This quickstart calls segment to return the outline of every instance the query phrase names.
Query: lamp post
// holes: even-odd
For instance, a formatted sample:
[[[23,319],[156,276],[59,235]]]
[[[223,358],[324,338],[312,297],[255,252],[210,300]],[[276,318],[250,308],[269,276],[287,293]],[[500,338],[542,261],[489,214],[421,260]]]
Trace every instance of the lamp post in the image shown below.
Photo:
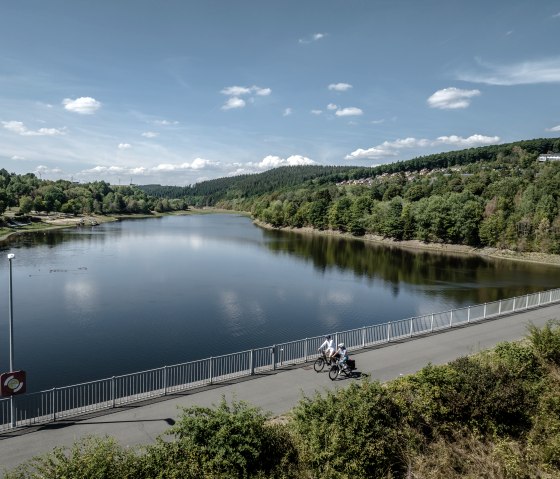
[[[10,371],[14,371],[14,357],[13,334],[13,302],[12,279],[12,261],[15,257],[15,254],[11,253],[7,255],[9,263],[9,347],[10,351],[9,364]]]
[[[12,278],[12,261],[15,257],[15,254],[11,253],[7,255],[9,263],[9,348],[10,352],[9,363],[9,367],[10,371],[14,371],[14,356],[13,333],[13,301]],[[13,396],[10,396],[11,424],[12,428],[16,427],[16,422],[15,405]]]

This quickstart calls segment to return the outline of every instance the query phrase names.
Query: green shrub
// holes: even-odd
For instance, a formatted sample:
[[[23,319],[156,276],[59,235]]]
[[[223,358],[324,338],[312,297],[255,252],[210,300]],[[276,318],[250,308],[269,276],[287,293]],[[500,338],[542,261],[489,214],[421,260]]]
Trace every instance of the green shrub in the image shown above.
[[[155,475],[162,470],[166,470],[166,475],[161,477],[180,477],[194,478],[203,477],[285,477],[298,467],[298,459],[296,450],[285,426],[270,424],[267,415],[257,408],[250,406],[243,402],[233,402],[229,406],[224,399],[214,408],[196,407],[185,408],[177,422],[170,430],[168,434],[175,436],[175,441],[168,443],[162,440],[148,449],[143,461],[143,470],[146,477],[160,477]]]
[[[136,457],[134,453],[121,447],[113,438],[107,438],[87,437],[76,442],[70,449],[60,447],[45,455],[34,459],[6,474],[4,479],[134,479],[138,477],[136,466]]]
[[[560,366],[560,323],[558,320],[548,321],[545,327],[539,328],[531,324],[528,329],[529,331],[529,339],[535,355],[545,363]]]
[[[405,469],[404,459],[406,444],[410,441],[402,427],[400,409],[391,398],[386,389],[377,382],[365,382],[359,385],[353,383],[349,388],[326,393],[325,397],[318,394],[311,399],[305,397],[292,412],[293,416],[292,426],[297,436],[302,460],[314,477],[323,476],[334,478],[344,478],[349,477],[366,478],[386,477],[389,473],[400,477]]]

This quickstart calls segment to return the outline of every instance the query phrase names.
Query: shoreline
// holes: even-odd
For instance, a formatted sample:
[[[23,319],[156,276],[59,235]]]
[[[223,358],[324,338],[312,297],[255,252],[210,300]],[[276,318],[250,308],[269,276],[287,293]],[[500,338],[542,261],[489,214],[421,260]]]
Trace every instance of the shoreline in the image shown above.
[[[560,267],[560,255],[532,252],[518,252],[511,250],[501,250],[497,248],[484,247],[480,248],[462,245],[434,243],[425,243],[419,240],[405,240],[401,241],[385,238],[379,235],[367,234],[363,236],[355,236],[350,233],[346,233],[334,230],[319,230],[309,227],[296,228],[294,227],[274,227],[268,224],[258,220],[253,220],[254,224],[264,229],[291,232],[301,234],[331,236],[341,238],[356,240],[409,250],[413,250],[439,253],[478,256],[495,259],[500,259]]]
[[[385,238],[379,235],[367,234],[363,236],[355,236],[351,234],[333,230],[319,230],[309,227],[296,228],[292,227],[275,227],[261,221],[253,219],[254,224],[264,229],[291,232],[300,234],[329,236],[362,241],[401,249],[441,253],[445,254],[474,255],[488,258],[539,264],[560,267],[560,255],[532,252],[519,252],[487,247],[479,248],[462,245],[434,243],[427,243],[417,240],[405,240],[401,241]],[[63,216],[58,214],[50,216],[34,216],[42,220],[28,229],[23,228],[5,233],[0,236],[0,245],[4,245],[15,236],[28,233],[36,233],[68,228],[85,227],[92,227],[99,224],[117,221],[138,219],[159,218],[164,216],[198,214],[238,214],[250,217],[248,212],[221,209],[209,207],[204,207],[164,213],[125,215],[99,215]]]

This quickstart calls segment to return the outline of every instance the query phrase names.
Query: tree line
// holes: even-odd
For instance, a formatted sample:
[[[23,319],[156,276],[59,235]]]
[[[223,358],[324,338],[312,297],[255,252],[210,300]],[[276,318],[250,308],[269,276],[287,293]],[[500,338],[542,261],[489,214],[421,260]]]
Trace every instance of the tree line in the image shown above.
[[[33,211],[41,213],[57,212],[76,215],[81,214],[148,214],[152,211],[162,212],[185,209],[188,205],[184,199],[159,198],[149,195],[136,186],[115,186],[103,181],[99,181],[88,183],[78,183],[65,180],[52,181],[48,180],[41,180],[31,173],[20,175],[0,169],[0,214],[4,214],[7,208],[17,208],[20,215],[27,215]]]
[[[438,154],[371,168],[343,167],[285,167],[257,175],[217,180],[182,189],[189,204],[206,204],[223,208],[249,212],[257,219],[276,227],[310,227],[321,230],[329,229],[356,235],[373,234],[393,239],[492,247],[560,254],[560,162],[537,162],[539,154],[560,150],[560,140],[552,138],[525,141]]]

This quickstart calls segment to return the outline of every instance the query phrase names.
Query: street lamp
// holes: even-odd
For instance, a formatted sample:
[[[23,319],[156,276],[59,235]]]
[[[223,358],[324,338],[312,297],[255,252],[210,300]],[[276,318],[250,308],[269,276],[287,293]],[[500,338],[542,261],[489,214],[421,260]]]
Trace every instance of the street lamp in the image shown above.
[[[14,371],[14,357],[13,334],[13,301],[12,278],[12,261],[15,257],[15,254],[11,253],[7,255],[9,263],[9,347],[10,351],[9,366],[9,371]],[[16,420],[14,399],[13,396],[10,396],[11,424],[13,428],[16,426]]]
[[[10,360],[9,365],[10,371],[14,371],[14,357],[13,334],[13,303],[12,280],[12,261],[15,257],[15,254],[11,253],[7,255],[9,263],[9,338],[10,356]]]

